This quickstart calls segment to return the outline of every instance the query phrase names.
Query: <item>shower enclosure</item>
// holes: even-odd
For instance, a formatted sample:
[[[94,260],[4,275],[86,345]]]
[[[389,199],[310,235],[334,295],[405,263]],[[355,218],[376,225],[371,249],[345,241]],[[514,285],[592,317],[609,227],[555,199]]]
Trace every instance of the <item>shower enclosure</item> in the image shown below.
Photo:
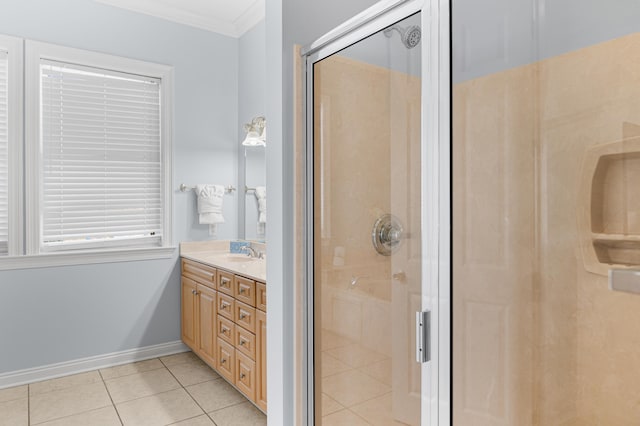
[[[437,348],[431,349],[438,333],[430,334],[438,320],[437,285],[438,265],[438,151],[437,146],[439,73],[426,74],[427,67],[438,70],[438,28],[436,14],[424,15],[421,1],[384,1],[305,49],[307,81],[307,216],[308,344],[307,348],[309,425],[412,425],[437,424]]]
[[[636,326],[640,321],[640,276],[628,272],[640,266],[640,76],[637,65],[640,58],[640,5],[636,2],[553,2],[538,0],[513,2],[460,0],[453,3],[452,165],[453,169],[453,347],[453,425],[640,425],[640,335]]]

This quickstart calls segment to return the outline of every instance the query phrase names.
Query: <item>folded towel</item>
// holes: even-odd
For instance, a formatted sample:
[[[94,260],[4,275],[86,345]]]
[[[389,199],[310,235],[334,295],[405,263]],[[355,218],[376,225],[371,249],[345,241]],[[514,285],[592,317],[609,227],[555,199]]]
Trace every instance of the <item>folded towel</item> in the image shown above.
[[[266,218],[267,211],[266,202],[266,187],[262,186],[257,186],[255,189],[255,195],[257,199],[258,203],[258,211],[259,215],[258,219],[258,223],[266,223],[267,219]]]
[[[226,222],[222,214],[223,199],[225,191],[224,186],[220,185],[199,184],[196,186],[197,204],[200,224],[217,224]]]

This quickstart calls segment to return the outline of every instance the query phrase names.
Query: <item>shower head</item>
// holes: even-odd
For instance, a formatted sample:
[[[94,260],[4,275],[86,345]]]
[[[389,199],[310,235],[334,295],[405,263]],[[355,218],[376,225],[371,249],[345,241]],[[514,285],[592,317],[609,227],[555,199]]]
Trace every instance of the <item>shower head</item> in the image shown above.
[[[384,35],[389,38],[392,36],[392,31],[395,30],[400,34],[402,43],[409,49],[413,48],[418,45],[421,39],[421,30],[419,26],[413,25],[405,29],[397,25],[395,25],[389,28],[388,28],[383,31]]]

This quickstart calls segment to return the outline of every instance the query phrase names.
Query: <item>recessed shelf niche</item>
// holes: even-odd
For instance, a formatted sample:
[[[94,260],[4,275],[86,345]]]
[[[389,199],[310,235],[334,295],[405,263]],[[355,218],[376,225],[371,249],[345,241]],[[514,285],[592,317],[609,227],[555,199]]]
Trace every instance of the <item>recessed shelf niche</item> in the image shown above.
[[[586,270],[605,276],[612,267],[621,268],[640,265],[640,137],[632,137],[616,142],[594,147],[587,151],[583,164],[581,200],[580,201],[579,225],[583,236],[582,251]]]

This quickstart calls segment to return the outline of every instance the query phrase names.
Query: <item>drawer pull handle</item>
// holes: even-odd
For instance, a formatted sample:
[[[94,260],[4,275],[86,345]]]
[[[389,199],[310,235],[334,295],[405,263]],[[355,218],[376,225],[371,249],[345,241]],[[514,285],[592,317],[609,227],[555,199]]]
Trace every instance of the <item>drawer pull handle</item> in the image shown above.
[[[241,347],[242,345],[243,347],[246,343],[246,341],[242,340],[240,342]]]
[[[223,334],[227,334],[228,332],[228,330],[227,329],[223,329],[222,332]]]
[[[245,373],[241,373],[240,378],[240,379],[244,379],[246,376],[246,374]]]
[[[229,305],[227,304],[222,304],[221,308],[223,309],[227,309]]]
[[[248,316],[246,314],[242,313],[240,315],[240,319],[244,319]]]
[[[221,364],[225,364],[227,360],[223,358],[222,360],[221,358]]]
[[[240,288],[239,293],[240,291],[240,295],[241,294],[245,293],[245,288]]]

